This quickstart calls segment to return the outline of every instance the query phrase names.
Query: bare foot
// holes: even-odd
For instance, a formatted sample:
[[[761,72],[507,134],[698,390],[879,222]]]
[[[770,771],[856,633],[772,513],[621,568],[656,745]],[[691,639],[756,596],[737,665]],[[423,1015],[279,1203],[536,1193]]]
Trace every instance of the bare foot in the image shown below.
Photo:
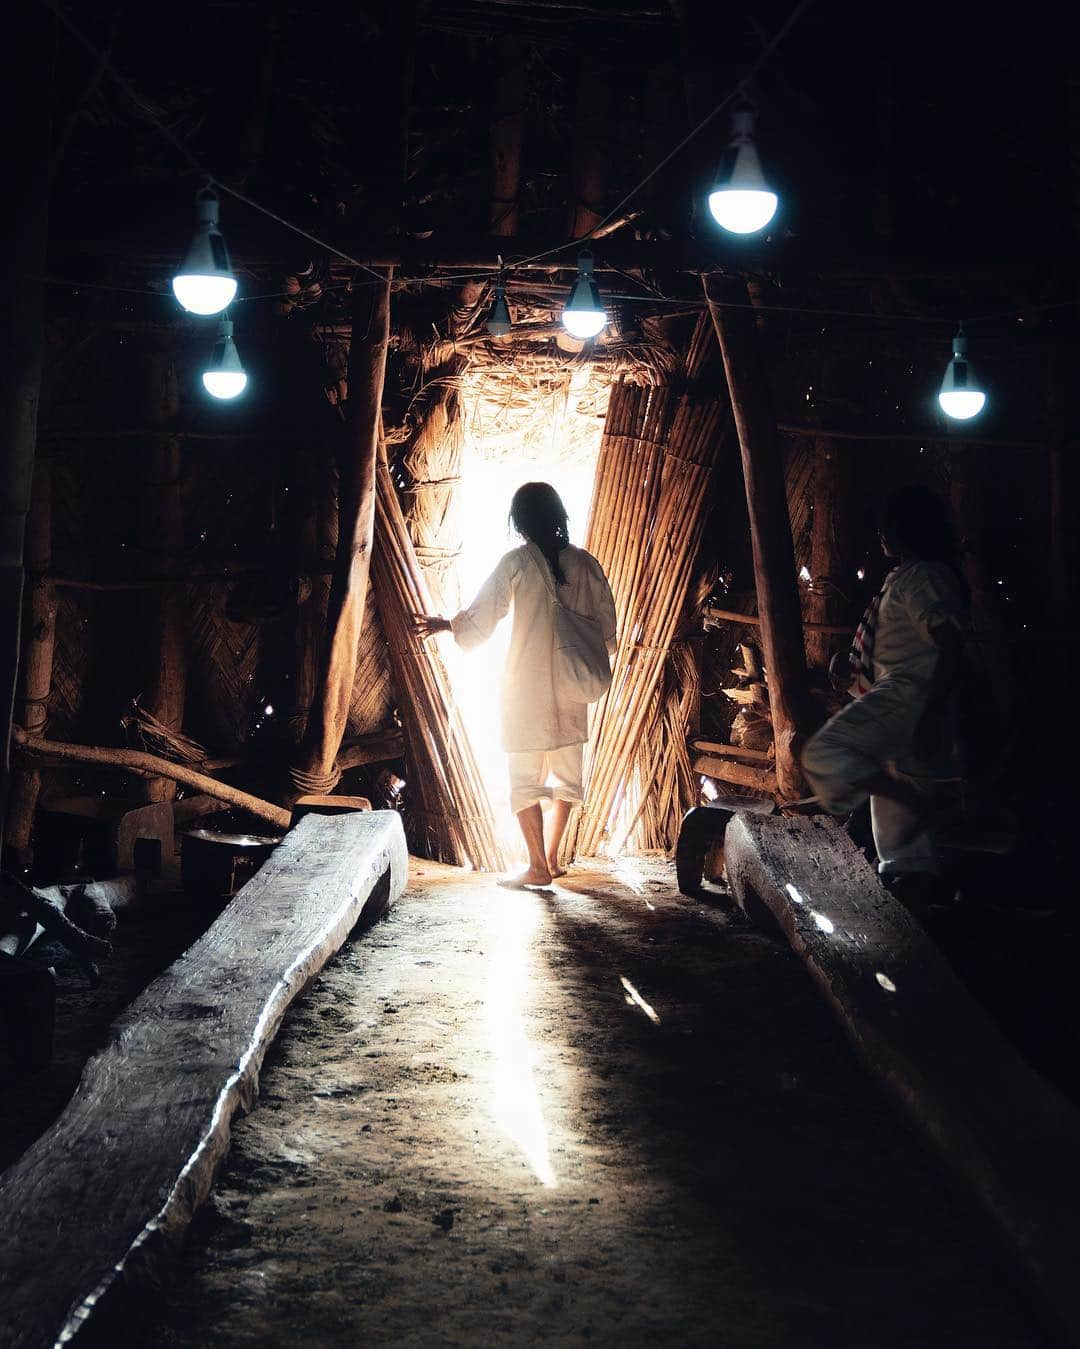
[[[541,869],[531,866],[516,876],[503,879],[497,883],[503,888],[519,890],[535,887],[542,887],[550,885],[552,877],[547,868]]]
[[[552,879],[557,879],[567,874],[566,868],[560,866],[557,858],[548,857],[548,867]]]

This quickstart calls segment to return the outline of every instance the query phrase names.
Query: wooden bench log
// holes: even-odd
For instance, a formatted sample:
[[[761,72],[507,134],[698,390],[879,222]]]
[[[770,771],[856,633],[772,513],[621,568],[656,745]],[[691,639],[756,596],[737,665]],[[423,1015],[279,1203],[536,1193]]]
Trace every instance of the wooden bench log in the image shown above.
[[[405,888],[407,857],[401,819],[394,811],[305,817],[199,941],[146,989],[113,1026],[109,1045],[88,1063],[75,1096],[53,1127],[0,1178],[0,1211],[5,1215],[0,1247],[0,1345],[29,1349],[91,1334],[96,1340],[126,1309],[129,1295],[167,1268],[167,1260],[206,1195],[228,1146],[232,1115],[255,1101],[260,1064],[289,1004],[307,987],[357,923],[374,921]]]
[[[1080,1197],[1080,1114],[1022,1059],[967,992],[933,942],[905,908],[886,891],[858,849],[835,821],[825,817],[764,817],[745,814],[733,818],[724,835],[725,873],[738,901],[750,915],[766,908],[806,965],[863,1062],[980,1199],[1008,1241],[1055,1333],[1055,1343],[1080,1343],[1080,1303],[1076,1296],[1076,1236]]]

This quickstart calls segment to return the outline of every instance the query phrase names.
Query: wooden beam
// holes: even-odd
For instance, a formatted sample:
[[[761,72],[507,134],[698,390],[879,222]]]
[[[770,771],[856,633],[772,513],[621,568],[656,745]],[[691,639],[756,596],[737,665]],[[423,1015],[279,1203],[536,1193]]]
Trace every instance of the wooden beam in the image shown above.
[[[736,624],[745,624],[759,628],[762,621],[758,615],[732,611],[707,605],[702,611],[703,616],[707,622],[730,622]],[[854,631],[853,625],[833,625],[814,623],[807,623],[803,625],[806,630],[836,635],[852,635]]]
[[[737,761],[741,760],[753,765],[772,765],[773,755],[767,751],[745,748],[737,745],[711,741],[698,737],[692,737],[689,742],[691,748],[704,754]]]
[[[33,1349],[82,1337],[119,1345],[130,1340],[130,1299],[146,1284],[158,1288],[229,1147],[232,1117],[255,1106],[261,1064],[286,1012],[357,925],[373,923],[405,889],[407,858],[400,817],[394,811],[304,817],[201,938],[145,990],[114,1024],[105,1046],[87,1064],[75,1095],[54,1125],[0,1179],[0,1199],[5,1217],[0,1262],[5,1294],[0,1311],[0,1343]]]
[[[775,794],[778,790],[777,774],[772,769],[740,763],[732,759],[698,753],[693,756],[692,766],[695,773],[751,789]]]
[[[809,424],[779,422],[776,429],[782,433],[817,438],[875,443],[918,444],[921,448],[941,439],[941,428],[932,428],[922,433],[902,432],[884,432],[879,429],[863,431],[858,430],[820,427]],[[954,435],[950,430],[949,443],[953,445],[998,447],[1013,450],[1017,449],[1040,450],[1044,448],[1043,441],[968,436],[961,433]]]
[[[289,811],[215,779],[206,774],[146,752],[79,745],[29,735],[17,726],[12,732],[12,743],[22,753],[38,762],[92,763],[152,777],[160,776],[196,789],[226,804],[246,811],[282,829],[288,829],[291,821]]]
[[[720,345],[740,447],[749,520],[763,646],[776,751],[776,771],[780,792],[791,799],[807,794],[797,756],[796,739],[809,731],[807,677],[799,599],[796,586],[794,556],[782,468],[766,373],[758,349],[758,338],[751,309],[724,306],[749,303],[745,283],[707,274],[703,279],[705,294]]]
[[[290,771],[296,794],[330,791],[337,780],[336,760],[344,736],[355,677],[358,645],[368,584],[375,509],[375,475],[388,338],[391,279],[389,275],[381,286],[355,288],[353,302],[353,333],[349,355],[345,430],[339,464],[339,522],[334,574],[331,583],[326,628],[315,693],[304,736]]]
[[[1075,1230],[1080,1201],[1080,1114],[1021,1057],[959,981],[945,958],[908,911],[885,890],[863,855],[836,821],[823,817],[762,817],[739,813],[728,825],[723,840],[726,877],[736,898],[750,916],[766,916],[770,931],[777,923],[808,970],[862,1062],[978,1200],[1005,1239],[1048,1318],[1054,1345],[1080,1343],[1080,1302],[1076,1297]]]

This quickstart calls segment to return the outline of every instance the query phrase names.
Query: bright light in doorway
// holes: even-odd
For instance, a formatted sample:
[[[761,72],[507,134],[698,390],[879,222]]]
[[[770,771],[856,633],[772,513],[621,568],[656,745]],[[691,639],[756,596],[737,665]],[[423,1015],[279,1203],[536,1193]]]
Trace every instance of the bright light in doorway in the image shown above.
[[[461,469],[459,528],[463,547],[457,564],[462,605],[469,603],[502,555],[520,543],[508,525],[509,504],[515,490],[526,481],[548,481],[555,486],[568,509],[571,541],[583,544],[608,391],[596,389],[591,366],[582,362],[560,389],[547,392],[536,382],[530,399],[519,394],[500,400],[500,382],[490,370],[471,371],[462,392],[466,413],[466,436]],[[454,687],[457,706],[471,740],[492,803],[500,843],[513,861],[525,861],[525,851],[510,806],[507,760],[500,741],[500,697],[511,626],[509,618],[501,624],[489,643],[464,654],[447,638],[441,644]]]

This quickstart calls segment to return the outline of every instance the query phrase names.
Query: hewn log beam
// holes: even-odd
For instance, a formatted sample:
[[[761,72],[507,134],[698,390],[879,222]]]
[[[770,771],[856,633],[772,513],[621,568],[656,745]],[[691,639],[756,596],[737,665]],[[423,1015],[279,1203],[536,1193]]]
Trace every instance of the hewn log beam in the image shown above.
[[[797,739],[809,730],[806,665],[793,549],[784,480],[766,372],[761,361],[753,315],[748,303],[745,283],[708,274],[702,281],[721,350],[739,442],[748,510],[762,640],[776,750],[776,770],[780,794],[793,799],[806,793],[797,756]]]
[[[331,583],[326,626],[314,697],[303,740],[291,768],[294,790],[305,793],[331,790],[338,776],[335,764],[346,727],[356,670],[357,652],[369,575],[375,504],[375,473],[388,338],[391,279],[389,273],[383,285],[355,288],[353,303],[353,332],[348,361],[348,397],[345,409],[345,429],[339,463],[339,517],[335,569]]]

